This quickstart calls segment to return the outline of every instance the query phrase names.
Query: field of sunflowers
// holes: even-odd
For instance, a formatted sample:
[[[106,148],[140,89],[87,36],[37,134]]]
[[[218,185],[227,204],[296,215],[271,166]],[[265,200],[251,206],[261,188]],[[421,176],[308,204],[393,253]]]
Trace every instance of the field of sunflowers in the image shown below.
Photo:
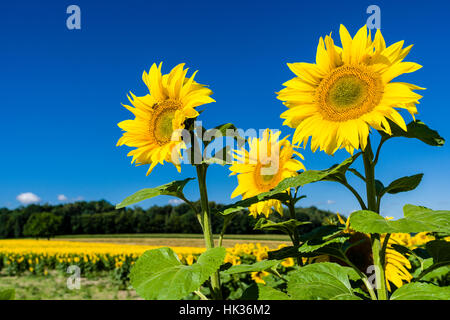
[[[19,240],[0,240],[0,275],[9,276],[35,276],[36,278],[49,276],[51,272],[57,271],[63,276],[68,277],[67,271],[70,266],[78,266],[80,271],[80,276],[95,276],[106,272],[114,279],[120,281],[124,287],[128,287],[130,270],[137,260],[145,251],[160,248],[156,246],[106,243],[49,240],[34,240],[23,239]],[[413,256],[403,255],[392,249],[391,245],[400,244],[412,250],[422,247],[428,242],[436,239],[430,234],[423,232],[412,236],[408,234],[392,234],[390,238],[387,253],[386,275],[389,289],[389,282],[399,287],[411,280],[411,274],[417,270],[418,266]],[[257,263],[268,259],[269,252],[279,250],[287,245],[282,244],[272,250],[267,246],[256,243],[239,243],[233,247],[227,248],[224,263],[235,266]],[[224,289],[230,299],[239,299],[251,285],[258,284],[274,283],[278,280],[272,273],[261,271],[247,274],[225,275],[222,278]],[[195,247],[178,247],[170,247],[177,255],[179,260],[185,265],[192,265],[205,250],[205,248]],[[283,260],[276,269],[280,275],[284,275],[296,269],[294,258],[290,257]],[[302,258],[304,264],[319,262],[330,261],[330,257],[325,255],[309,259]],[[448,272],[441,272],[430,276],[441,282],[448,281]],[[190,298],[197,298],[191,294]]]

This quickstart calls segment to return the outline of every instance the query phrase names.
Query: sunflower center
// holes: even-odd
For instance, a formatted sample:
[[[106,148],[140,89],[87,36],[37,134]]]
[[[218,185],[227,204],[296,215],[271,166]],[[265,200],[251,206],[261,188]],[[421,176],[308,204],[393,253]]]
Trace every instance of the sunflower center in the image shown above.
[[[263,164],[259,161],[255,168],[254,175],[255,183],[261,191],[268,191],[275,187],[278,183],[279,171],[271,162],[269,163]]]
[[[179,102],[171,100],[166,100],[162,102],[154,105],[153,108],[154,110],[153,117],[150,124],[150,131],[153,135],[154,138],[159,145],[164,145],[171,141],[172,137],[173,129],[173,120],[175,116],[176,111],[180,109],[181,105]]]
[[[320,111],[325,119],[333,121],[344,121],[357,118],[373,110],[380,101],[382,94],[382,85],[379,76],[364,67],[358,66],[343,66],[334,70],[325,78],[320,83],[316,91],[316,98],[320,107]]]

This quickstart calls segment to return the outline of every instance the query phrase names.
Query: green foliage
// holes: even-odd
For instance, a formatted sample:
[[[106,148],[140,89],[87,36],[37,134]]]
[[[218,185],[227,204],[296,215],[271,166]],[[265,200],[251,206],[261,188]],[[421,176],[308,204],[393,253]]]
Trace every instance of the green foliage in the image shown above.
[[[285,293],[281,291],[275,289],[269,286],[258,284],[257,288],[258,290],[258,300],[291,300],[291,297]]]
[[[392,295],[390,299],[393,300],[450,300],[450,287],[439,287],[435,285],[426,283],[413,282],[404,285],[396,290]]]
[[[404,218],[396,220],[387,220],[375,212],[363,210],[352,213],[349,218],[350,220],[350,227],[356,231],[366,233],[415,233],[427,231],[436,232],[450,232],[450,211],[434,211],[427,208],[410,205],[405,205],[403,210],[404,212]]]
[[[6,289],[4,290],[0,290],[0,300],[14,300],[15,298],[15,289]]]
[[[434,240],[426,243],[425,247],[427,251],[428,251],[433,259],[434,264],[435,263],[444,262],[450,262],[450,242],[443,240]]]
[[[271,191],[266,194],[273,195],[288,189],[300,187],[308,184],[320,181],[345,181],[345,173],[353,163],[358,157],[361,153],[358,153],[353,156],[343,161],[342,163],[335,165],[328,169],[322,170],[309,170],[305,171],[294,177],[287,178],[282,181]]]
[[[226,252],[224,247],[217,247],[206,251],[198,258],[197,262],[189,266],[182,264],[175,253],[169,248],[161,248],[147,251],[140,257],[131,271],[130,276],[131,284],[139,295],[148,300],[158,299],[159,300],[175,300],[180,299],[199,288],[214,272],[218,270],[224,259]]]
[[[441,137],[437,131],[431,129],[423,122],[419,120],[414,121],[410,122],[407,126],[407,131],[405,131],[392,121],[388,119],[389,124],[391,128],[392,135],[388,135],[387,133],[380,131],[379,132],[383,140],[395,137],[400,137],[413,138],[418,139],[427,144],[431,146],[443,146],[445,142],[445,139]]]
[[[275,269],[276,267],[279,263],[279,261],[275,260],[264,260],[251,264],[242,264],[233,266],[225,271],[224,270],[224,274],[234,274],[241,273],[258,272],[265,271],[271,269]]]
[[[440,277],[448,273],[449,268],[450,264],[450,242],[442,240],[434,240],[426,243],[425,247],[427,251],[431,258],[427,259],[421,261],[421,268],[417,269],[417,274],[415,274],[414,280],[424,280],[437,277],[436,276]]]
[[[279,200],[284,203],[290,200],[290,198],[286,191],[292,188],[298,188],[307,184],[319,181],[346,181],[345,173],[360,154],[358,153],[339,164],[335,165],[328,169],[324,170],[307,170],[294,177],[287,178],[283,180],[271,191],[262,193],[253,197],[238,201],[237,202],[227,206],[220,212],[223,215],[228,215],[247,208],[253,204],[262,201],[273,199]]]
[[[405,192],[413,190],[419,185],[422,179],[423,175],[424,174],[416,174],[416,175],[404,177],[398,179],[389,184],[387,187],[383,187],[378,193],[380,197],[387,193],[394,194],[402,192]]]
[[[50,212],[61,217],[62,221],[56,233],[57,235],[104,234],[158,233],[201,233],[202,231],[193,208],[184,202],[176,206],[169,205],[161,206],[152,206],[146,209],[136,206],[132,208],[124,208],[116,210],[114,206],[106,201],[87,201],[54,205],[31,205],[10,210],[6,208],[0,208],[0,238],[24,237],[23,228],[33,213]],[[236,212],[236,218],[231,221],[227,228],[227,234],[259,234],[276,233],[279,231],[265,230],[253,230],[256,223],[254,218],[248,214],[248,210],[244,209]],[[297,227],[304,233],[323,224],[323,220],[336,215],[332,212],[321,210],[315,207],[303,208],[296,208],[297,220],[308,221],[312,223]],[[221,232],[224,217],[217,215],[212,222],[213,231],[216,235]],[[215,211],[221,211],[224,205],[210,202],[210,208]],[[285,221],[284,217],[272,214],[271,218],[275,223]],[[191,204],[199,210],[200,206],[197,201]],[[288,216],[287,212],[284,216]]]
[[[25,236],[36,237],[36,238],[40,237],[49,238],[53,237],[58,231],[62,221],[62,218],[53,214],[53,213],[44,212],[42,213],[36,213],[31,215],[24,227],[23,232]]]
[[[298,249],[299,253],[304,253],[313,252],[332,244],[342,244],[348,239],[349,235],[342,233],[343,228],[338,226],[327,225],[315,229],[309,233],[301,236],[300,240],[302,243]]]
[[[288,282],[288,286],[287,290],[288,294],[292,299],[299,300],[361,300],[358,296],[355,295],[351,286],[346,268],[334,263],[323,262],[308,265],[297,270],[291,273]]]
[[[309,221],[304,222],[294,219],[290,219],[286,221],[278,222],[274,222],[265,218],[260,218],[256,224],[254,228],[254,229],[259,230],[273,230],[282,232],[291,236],[295,233],[299,226],[301,226],[312,223]]]
[[[120,203],[116,205],[116,209],[119,209],[142,201],[161,195],[165,195],[177,197],[182,199],[184,198],[183,189],[188,182],[195,178],[188,178],[183,180],[177,181],[173,181],[167,184],[162,185],[154,188],[149,188],[143,189],[126,198]]]

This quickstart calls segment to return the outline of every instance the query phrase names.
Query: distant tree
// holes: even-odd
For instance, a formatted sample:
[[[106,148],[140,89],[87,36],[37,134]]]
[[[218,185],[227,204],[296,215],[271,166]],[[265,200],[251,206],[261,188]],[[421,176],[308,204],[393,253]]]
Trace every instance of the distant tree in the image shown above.
[[[193,202],[194,209],[188,205],[183,203],[176,206],[169,205],[159,206],[155,205],[144,210],[137,206],[130,208],[115,209],[113,205],[103,199],[99,201],[81,201],[56,205],[44,204],[34,204],[19,207],[15,209],[0,208],[0,238],[19,238],[25,236],[46,236],[36,231],[38,224],[36,215],[46,213],[43,217],[48,216],[48,212],[57,219],[46,218],[53,224],[56,220],[57,229],[51,229],[50,236],[57,234],[106,234],[129,233],[202,233],[196,214],[201,210],[199,201]],[[305,233],[320,225],[331,217],[335,217],[334,213],[313,207],[306,208],[298,207],[296,211],[296,218],[302,221],[311,222],[299,228],[300,233]],[[228,226],[226,232],[230,234],[247,234],[280,233],[273,231],[254,230],[254,226],[258,219],[253,218],[247,210],[241,210]],[[212,220],[213,233],[217,234],[221,232],[223,224],[223,216],[216,214]],[[290,213],[286,210],[283,215],[275,213],[270,216],[271,221],[278,222],[290,219]],[[211,212],[220,212],[225,205],[210,201]]]
[[[63,218],[52,213],[46,212],[41,213],[35,213],[30,216],[23,229],[24,235],[27,236],[39,238],[40,237],[49,239],[57,234]]]

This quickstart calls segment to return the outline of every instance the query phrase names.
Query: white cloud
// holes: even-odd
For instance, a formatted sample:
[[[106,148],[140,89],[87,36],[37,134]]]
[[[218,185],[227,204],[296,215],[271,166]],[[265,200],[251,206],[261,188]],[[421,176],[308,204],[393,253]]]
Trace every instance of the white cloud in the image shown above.
[[[327,200],[327,204],[329,205],[334,204],[337,202],[333,200]]]
[[[68,201],[68,198],[63,194],[61,194],[57,196],[57,199],[60,201]]]
[[[77,197],[73,200],[76,201],[83,201],[84,199],[84,197],[80,196]]]
[[[33,193],[29,192],[25,192],[18,195],[16,198],[20,203],[25,204],[30,204],[40,202],[41,200],[38,196]]]
[[[184,200],[178,199],[170,199],[168,202],[169,204],[174,205],[178,205],[184,202],[182,201]]]

